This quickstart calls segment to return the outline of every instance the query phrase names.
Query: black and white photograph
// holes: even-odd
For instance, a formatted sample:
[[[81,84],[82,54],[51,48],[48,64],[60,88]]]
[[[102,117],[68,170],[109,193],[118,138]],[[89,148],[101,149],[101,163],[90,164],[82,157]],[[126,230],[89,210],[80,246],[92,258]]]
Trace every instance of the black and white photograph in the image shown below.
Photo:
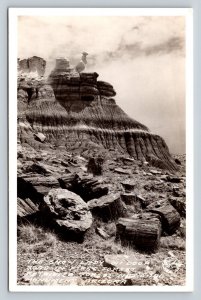
[[[10,199],[10,257],[10,290],[50,291],[54,288],[58,291],[100,290],[126,291],[189,290],[192,285],[190,276],[192,255],[192,209],[193,205],[190,161],[189,139],[192,134],[188,126],[191,92],[189,85],[191,81],[191,69],[188,73],[190,38],[191,10],[152,9],[11,9],[9,17],[10,49],[9,117],[10,131]]]

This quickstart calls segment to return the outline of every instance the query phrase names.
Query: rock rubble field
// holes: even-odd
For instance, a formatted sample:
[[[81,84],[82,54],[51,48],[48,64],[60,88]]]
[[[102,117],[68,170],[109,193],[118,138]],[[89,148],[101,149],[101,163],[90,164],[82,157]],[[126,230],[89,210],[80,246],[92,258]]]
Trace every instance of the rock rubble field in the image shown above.
[[[18,130],[17,165],[18,281],[18,285],[72,285],[87,286],[178,285],[184,285],[186,268],[185,257],[186,219],[186,200],[185,155],[171,155],[165,141],[160,137],[150,132],[147,127],[127,116],[111,97],[117,95],[111,84],[101,81],[97,81],[98,73],[72,73],[65,63],[57,65],[48,78],[44,78],[46,62],[41,58],[34,57],[27,60],[19,61],[18,92]],[[30,74],[33,70],[38,72],[33,79]]]

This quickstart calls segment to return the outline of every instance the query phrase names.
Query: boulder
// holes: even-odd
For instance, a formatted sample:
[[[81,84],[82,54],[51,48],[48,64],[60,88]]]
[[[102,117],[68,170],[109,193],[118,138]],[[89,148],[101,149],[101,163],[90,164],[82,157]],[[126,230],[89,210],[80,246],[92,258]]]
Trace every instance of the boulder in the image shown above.
[[[36,133],[38,134],[34,134],[36,140],[43,143],[45,141],[46,137],[43,133]]]
[[[85,232],[91,227],[92,223],[92,217],[91,213],[88,208],[88,206],[81,198],[81,197],[74,193],[64,189],[58,188],[60,189],[54,189],[50,190],[48,194],[44,199],[44,203],[41,208],[42,212],[51,218],[55,224],[56,229],[66,238],[72,239],[83,238]]]
[[[121,241],[123,244],[132,246],[136,247],[145,251],[153,251],[158,248],[160,242],[161,232],[161,224],[159,215],[148,213],[142,214],[137,214],[132,217],[128,218],[120,218],[117,223],[116,228],[117,226],[116,239]]]
[[[167,181],[173,183],[180,183],[181,181],[182,180],[178,177],[174,176],[167,176]]]
[[[106,196],[104,196],[98,199],[95,199],[88,201],[88,206],[90,210],[91,210],[93,215],[97,216],[103,220],[104,221],[112,220],[116,220],[120,217],[122,217],[126,215],[126,208],[124,204],[121,200],[120,194],[118,193],[116,194],[110,194]]]
[[[165,200],[161,199],[163,200],[159,200],[155,201],[149,205],[147,206],[146,210],[160,215],[161,217],[163,231],[164,231],[169,234],[172,234],[179,228],[180,224],[180,216],[176,209],[171,205],[169,201]]]

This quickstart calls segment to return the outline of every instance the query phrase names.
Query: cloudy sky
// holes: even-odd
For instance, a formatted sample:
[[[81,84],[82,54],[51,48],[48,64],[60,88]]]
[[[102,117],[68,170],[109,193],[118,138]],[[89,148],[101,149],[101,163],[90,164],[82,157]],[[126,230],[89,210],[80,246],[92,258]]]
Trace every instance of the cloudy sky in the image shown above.
[[[172,153],[185,153],[185,21],[184,17],[141,17],[137,16],[129,17],[29,17],[19,17],[18,28],[18,57],[25,58],[35,55],[42,57],[47,61],[47,74],[54,66],[55,58],[62,56],[68,58],[72,66],[79,61],[81,52],[85,51],[89,53],[87,71],[96,71],[99,75],[99,79],[110,82],[114,87],[117,93],[116,100],[118,105],[133,118],[148,126],[151,131],[164,137]]]

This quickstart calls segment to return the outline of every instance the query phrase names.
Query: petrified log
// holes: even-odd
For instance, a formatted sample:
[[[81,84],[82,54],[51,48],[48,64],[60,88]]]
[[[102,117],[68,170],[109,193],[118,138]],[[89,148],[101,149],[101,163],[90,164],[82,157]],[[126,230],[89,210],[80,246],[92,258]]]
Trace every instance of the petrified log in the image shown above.
[[[128,245],[135,246],[146,251],[152,251],[158,248],[160,240],[161,232],[161,226],[160,217],[154,214],[149,213],[145,213],[141,215],[135,215],[131,218],[120,218],[116,226],[117,227],[116,240],[120,239],[123,244]]]
[[[103,196],[108,194],[108,186],[104,184],[102,179],[94,179],[93,177],[89,176],[85,177],[80,177],[77,179],[77,183],[73,186],[72,192],[73,191],[80,195],[82,199],[84,199],[86,202],[92,199],[99,198]]]
[[[185,199],[181,198],[177,199],[179,198],[170,198],[168,199],[172,206],[177,210],[181,217],[186,217],[186,204]]]
[[[103,221],[107,222],[109,220],[116,220],[120,217],[122,217],[126,215],[126,208],[124,204],[121,200],[120,194],[109,194],[111,195],[104,196],[98,199],[94,199],[89,201],[88,204],[89,209],[91,210],[93,215],[100,217]]]
[[[23,199],[29,198],[35,202],[33,203],[40,203],[43,199],[44,195],[48,193],[51,188],[57,188],[59,187],[59,183],[57,179],[52,176],[44,176],[37,174],[38,175],[28,174],[27,175],[19,176],[17,180],[17,189],[18,197],[22,198]]]
[[[123,202],[127,205],[131,205],[134,209],[135,213],[136,213],[140,212],[143,206],[141,202],[141,199],[137,197],[137,195],[133,193],[123,193],[122,195],[121,193],[121,198]]]
[[[98,158],[91,157],[88,162],[87,169],[88,172],[93,174],[94,175],[102,175],[103,171],[103,165],[104,159],[101,157],[96,157]]]
[[[66,174],[59,178],[58,179],[58,180],[60,184],[61,188],[71,190],[69,191],[73,191],[75,189],[74,187],[76,186],[79,176],[76,174],[68,173],[70,174]]]
[[[172,234],[179,228],[180,224],[180,216],[179,214],[173,206],[166,200],[163,200],[163,199],[154,202],[147,206],[147,211],[153,212],[159,214],[161,217],[163,231],[167,232],[168,234]]]
[[[128,193],[133,192],[136,185],[136,183],[134,181],[130,180],[126,180],[122,182],[121,183],[126,193]]]
[[[17,201],[17,216],[21,218],[23,218],[32,214],[36,213],[38,210],[38,208],[29,198],[25,199],[20,199],[18,196]]]

